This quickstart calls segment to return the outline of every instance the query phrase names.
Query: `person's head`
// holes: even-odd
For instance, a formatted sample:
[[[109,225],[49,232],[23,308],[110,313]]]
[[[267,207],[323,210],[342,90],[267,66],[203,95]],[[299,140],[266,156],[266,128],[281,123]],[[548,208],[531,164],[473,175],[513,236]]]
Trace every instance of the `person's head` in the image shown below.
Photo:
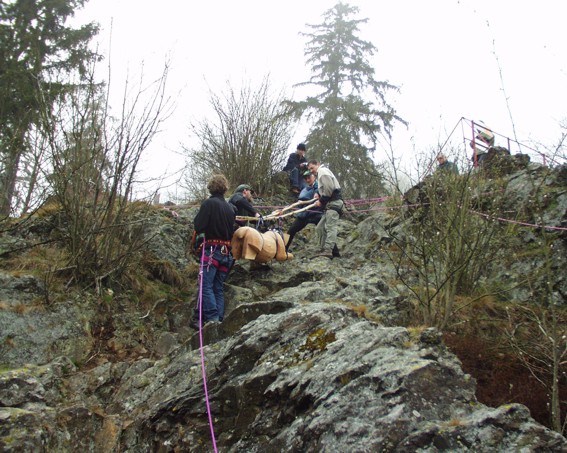
[[[228,189],[229,184],[227,178],[222,174],[217,174],[212,176],[209,180],[207,184],[207,188],[211,195],[224,195]]]
[[[250,201],[252,200],[252,193],[253,191],[250,185],[245,184],[241,184],[236,188],[235,192],[239,192],[243,194],[244,197]]]
[[[439,165],[444,164],[447,160],[446,156],[442,153],[437,156],[437,160]]]
[[[319,161],[314,159],[315,160],[310,160],[308,163],[308,170],[314,175],[316,175],[319,167],[320,167],[320,163]]]
[[[296,153],[303,157],[305,155],[306,149],[306,145],[303,143],[301,143],[297,145]]]
[[[303,177],[307,185],[310,187],[315,183],[316,178],[314,174],[313,174],[308,170],[307,170],[303,173]]]

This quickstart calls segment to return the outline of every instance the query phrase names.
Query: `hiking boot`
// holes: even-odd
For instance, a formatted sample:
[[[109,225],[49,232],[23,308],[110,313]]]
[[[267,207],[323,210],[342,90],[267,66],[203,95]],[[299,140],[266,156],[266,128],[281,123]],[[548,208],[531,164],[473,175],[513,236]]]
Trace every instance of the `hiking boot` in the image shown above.
[[[195,330],[199,330],[199,321],[200,320],[192,318],[190,322],[189,326]],[[218,325],[222,322],[218,320],[206,320],[204,321],[203,322],[203,327],[210,324],[214,325]]]
[[[333,258],[340,258],[341,256],[338,248],[336,244],[335,245],[332,250],[332,254]]]
[[[321,257],[325,257],[331,259],[333,259],[333,256],[332,252],[325,251],[314,255],[313,254],[313,258]]]

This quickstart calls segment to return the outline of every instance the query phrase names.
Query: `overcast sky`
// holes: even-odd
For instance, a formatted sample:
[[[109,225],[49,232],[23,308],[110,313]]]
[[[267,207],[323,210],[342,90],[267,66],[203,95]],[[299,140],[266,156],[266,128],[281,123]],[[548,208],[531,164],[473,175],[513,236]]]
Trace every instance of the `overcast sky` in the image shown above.
[[[483,121],[500,134],[514,137],[512,124],[520,141],[537,141],[552,146],[560,136],[559,121],[567,119],[567,49],[564,32],[567,2],[559,0],[437,0],[430,2],[419,0],[350,0],[345,3],[360,7],[359,18],[369,18],[368,23],[360,27],[360,37],[372,43],[378,50],[372,60],[377,80],[385,80],[401,88],[401,92],[389,99],[399,114],[410,123],[409,128],[398,127],[393,144],[397,153],[406,157],[444,141],[461,117]],[[160,73],[166,58],[172,62],[167,91],[176,98],[176,110],[163,127],[163,131],[148,150],[147,158],[154,174],[170,173],[181,164],[175,153],[182,143],[189,143],[187,124],[192,119],[201,118],[206,113],[209,88],[218,93],[226,89],[227,80],[236,88],[244,80],[259,81],[269,73],[275,91],[284,88],[292,95],[294,84],[307,80],[310,74],[303,55],[306,38],[299,35],[307,24],[321,24],[323,12],[336,4],[336,0],[288,0],[284,2],[254,0],[193,2],[186,0],[90,0],[77,17],[81,21],[97,21],[103,27],[98,39],[103,54],[111,50],[112,85],[119,92],[127,73],[138,74],[143,63],[148,79]],[[295,141],[302,141],[305,130],[300,129]],[[290,145],[290,153],[295,149],[295,142]]]

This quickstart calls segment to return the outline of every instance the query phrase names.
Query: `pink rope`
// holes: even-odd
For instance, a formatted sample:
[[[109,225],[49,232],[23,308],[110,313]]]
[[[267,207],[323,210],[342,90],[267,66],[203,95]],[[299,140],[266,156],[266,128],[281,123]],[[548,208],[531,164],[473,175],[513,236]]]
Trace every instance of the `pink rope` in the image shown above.
[[[390,198],[392,198],[388,196],[384,197],[377,198],[361,199],[354,199],[344,200],[346,204],[356,205],[361,204],[370,204],[384,201]],[[255,207],[259,209],[281,209],[285,207],[281,205],[256,205]]]
[[[499,217],[494,217],[481,213],[473,211],[469,211],[489,219],[497,220],[503,222],[511,223],[534,228],[544,228],[548,230],[567,231],[567,228],[555,226],[549,226],[517,221]],[[366,204],[378,203],[383,202],[391,198],[387,196],[386,197],[366,199],[359,199],[345,200],[345,204],[355,207]],[[363,210],[357,209],[353,212],[357,213],[372,212],[395,209],[413,207],[421,206],[421,204],[415,204],[413,205],[405,205],[386,207],[375,207]],[[282,206],[257,206],[260,208],[282,208]]]
[[[201,364],[203,383],[206,406],[210,429],[214,452],[218,452],[217,448],[213,422],[208,392],[207,383],[205,364],[204,350],[202,328],[203,324],[202,315],[202,298],[203,276],[204,260],[206,244],[206,240],[204,240],[201,257],[199,277],[199,296],[198,300],[199,312],[199,334],[200,348]]]
[[[528,227],[537,228],[543,228],[547,230],[567,231],[566,227],[553,226],[523,222],[505,218],[499,217],[494,217],[487,214],[482,213],[471,210],[469,211],[473,213],[483,217],[487,219],[497,220],[501,222],[515,224]],[[362,210],[356,210],[356,213],[371,212],[393,209],[405,208],[412,207],[422,206],[424,204],[416,204],[412,205],[405,205],[386,207],[375,207],[370,209]],[[384,201],[390,197],[384,197],[381,199],[371,199],[374,200],[379,200]]]
[[[538,224],[534,224],[498,217],[493,217],[487,214],[482,213],[471,210],[471,212],[488,219],[497,220],[503,222],[520,225],[535,228],[543,228],[549,230],[567,231],[567,228],[563,227],[554,226],[550,226]]]

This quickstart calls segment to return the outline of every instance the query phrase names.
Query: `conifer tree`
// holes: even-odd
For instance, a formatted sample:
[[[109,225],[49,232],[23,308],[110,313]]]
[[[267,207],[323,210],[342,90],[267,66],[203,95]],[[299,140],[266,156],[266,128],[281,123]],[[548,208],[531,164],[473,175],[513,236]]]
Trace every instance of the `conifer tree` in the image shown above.
[[[0,0],[0,216],[9,215],[21,158],[26,151],[25,137],[29,130],[39,122],[40,105],[50,105],[59,97],[74,87],[70,84],[61,83],[63,74],[75,71],[83,72],[88,64],[96,56],[88,47],[90,40],[98,31],[98,26],[92,23],[78,28],[72,28],[66,25],[67,19],[73,16],[75,10],[83,6],[86,0]]]
[[[313,32],[301,33],[309,39],[305,51],[306,60],[312,71],[311,79],[295,86],[314,86],[320,92],[299,102],[291,102],[298,116],[305,116],[312,121],[313,126],[307,137],[310,158],[317,158],[328,164],[350,197],[376,196],[382,190],[382,179],[372,158],[377,144],[378,134],[382,132],[389,135],[394,121],[404,122],[386,100],[386,93],[391,90],[397,91],[398,87],[384,81],[377,81],[369,59],[377,50],[372,44],[358,37],[359,26],[369,20],[351,18],[359,12],[359,8],[340,2],[323,14],[324,22],[317,25],[307,25]]]

